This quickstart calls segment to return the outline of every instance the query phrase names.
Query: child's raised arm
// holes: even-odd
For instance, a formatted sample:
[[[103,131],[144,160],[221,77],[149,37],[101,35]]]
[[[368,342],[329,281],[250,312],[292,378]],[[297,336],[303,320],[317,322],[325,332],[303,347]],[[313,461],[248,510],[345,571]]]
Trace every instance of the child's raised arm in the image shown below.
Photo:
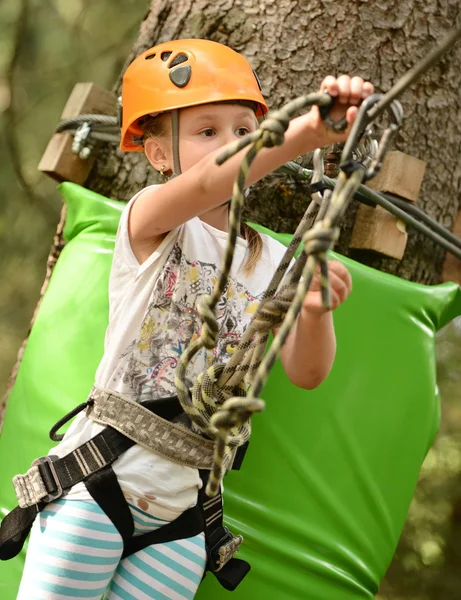
[[[223,204],[231,197],[233,184],[243,157],[247,150],[246,148],[219,167],[216,163],[216,157],[222,152],[223,147],[212,151],[180,175],[158,188],[145,190],[133,205],[130,216],[130,238],[135,254],[145,260],[167,232],[196,216],[200,216],[210,210]],[[345,140],[357,113],[357,106],[362,100],[373,92],[373,85],[357,77],[342,76],[337,79],[330,76],[323,81],[321,89],[327,91],[338,99],[331,116],[336,119],[346,116],[348,123],[346,132],[339,134],[328,129],[321,118],[317,107],[312,107],[310,112],[292,120],[285,136],[284,145],[268,149],[263,149],[258,155],[252,165],[247,182],[249,186],[286,162],[315,149],[334,142]]]

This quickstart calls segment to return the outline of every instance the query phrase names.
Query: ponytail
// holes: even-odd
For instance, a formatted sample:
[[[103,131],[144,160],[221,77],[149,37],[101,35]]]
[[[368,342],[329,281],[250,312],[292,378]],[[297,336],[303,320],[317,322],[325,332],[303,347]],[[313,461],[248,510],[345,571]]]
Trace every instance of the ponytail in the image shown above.
[[[247,224],[242,221],[241,229],[242,233],[248,244],[248,256],[243,267],[243,271],[246,276],[251,275],[257,263],[261,257],[263,245],[261,236],[258,232]]]

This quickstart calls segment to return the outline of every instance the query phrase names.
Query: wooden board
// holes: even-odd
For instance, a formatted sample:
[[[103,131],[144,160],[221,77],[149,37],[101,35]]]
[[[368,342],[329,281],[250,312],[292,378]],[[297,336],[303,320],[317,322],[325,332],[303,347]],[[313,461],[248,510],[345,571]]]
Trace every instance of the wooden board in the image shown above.
[[[409,201],[416,202],[421,186],[424,175],[426,164],[425,162],[402,152],[396,150],[388,152],[385,156],[381,170],[376,177],[368,181],[366,185],[371,189],[396,195]]]
[[[86,160],[80,159],[78,155],[72,153],[72,147],[73,135],[66,133],[55,133],[51,138],[39,164],[38,169],[58,181],[69,181],[84,185],[95,159],[94,155]],[[61,119],[71,118],[83,114],[93,114],[116,115],[116,100],[114,94],[93,83],[76,83],[61,115]]]
[[[401,260],[404,254],[407,241],[407,233],[405,229],[405,224],[380,206],[373,207],[366,205],[360,205],[358,210],[350,244],[350,248],[372,250],[384,255]]]

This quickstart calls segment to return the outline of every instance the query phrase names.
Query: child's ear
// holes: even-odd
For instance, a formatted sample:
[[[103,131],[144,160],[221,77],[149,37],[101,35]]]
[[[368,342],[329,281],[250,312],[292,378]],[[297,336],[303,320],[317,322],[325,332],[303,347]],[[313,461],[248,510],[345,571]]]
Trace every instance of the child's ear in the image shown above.
[[[149,161],[156,170],[166,172],[172,170],[166,151],[166,149],[161,139],[148,137],[144,143],[144,150],[145,154]]]

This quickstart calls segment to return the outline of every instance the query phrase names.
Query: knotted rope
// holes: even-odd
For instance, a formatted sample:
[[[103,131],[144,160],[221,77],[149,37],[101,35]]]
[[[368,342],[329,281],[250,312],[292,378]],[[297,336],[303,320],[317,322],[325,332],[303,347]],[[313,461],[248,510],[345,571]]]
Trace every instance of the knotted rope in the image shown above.
[[[198,303],[198,311],[203,324],[199,337],[181,354],[175,380],[179,399],[185,411],[202,433],[215,440],[215,463],[210,475],[206,494],[214,495],[217,491],[225,469],[232,459],[232,449],[246,442],[251,434],[250,416],[263,409],[265,403],[257,397],[267,377],[268,373],[293,325],[316,270],[317,263],[320,263],[322,299],[326,307],[331,306],[328,279],[327,253],[338,236],[335,226],[309,228],[316,206],[312,203],[302,220],[262,299],[256,314],[227,365],[215,365],[199,376],[190,393],[186,380],[187,365],[202,348],[213,348],[217,342],[218,328],[215,309],[224,291],[231,270],[236,240],[240,229],[245,183],[254,158],[262,148],[283,144],[286,130],[293,115],[301,109],[315,104],[321,107],[331,107],[332,99],[327,94],[317,93],[299,98],[288,104],[285,108],[270,115],[257,130],[236,144],[218,160],[219,165],[248,144],[252,145],[243,160],[233,188],[233,194],[229,216],[229,233],[220,277],[211,295],[201,297]],[[289,274],[285,285],[280,284],[301,241],[305,248]],[[271,329],[279,325],[281,329],[272,344],[268,362],[263,356]],[[249,395],[245,397],[245,380],[252,382]],[[296,286],[302,275],[302,285]]]

